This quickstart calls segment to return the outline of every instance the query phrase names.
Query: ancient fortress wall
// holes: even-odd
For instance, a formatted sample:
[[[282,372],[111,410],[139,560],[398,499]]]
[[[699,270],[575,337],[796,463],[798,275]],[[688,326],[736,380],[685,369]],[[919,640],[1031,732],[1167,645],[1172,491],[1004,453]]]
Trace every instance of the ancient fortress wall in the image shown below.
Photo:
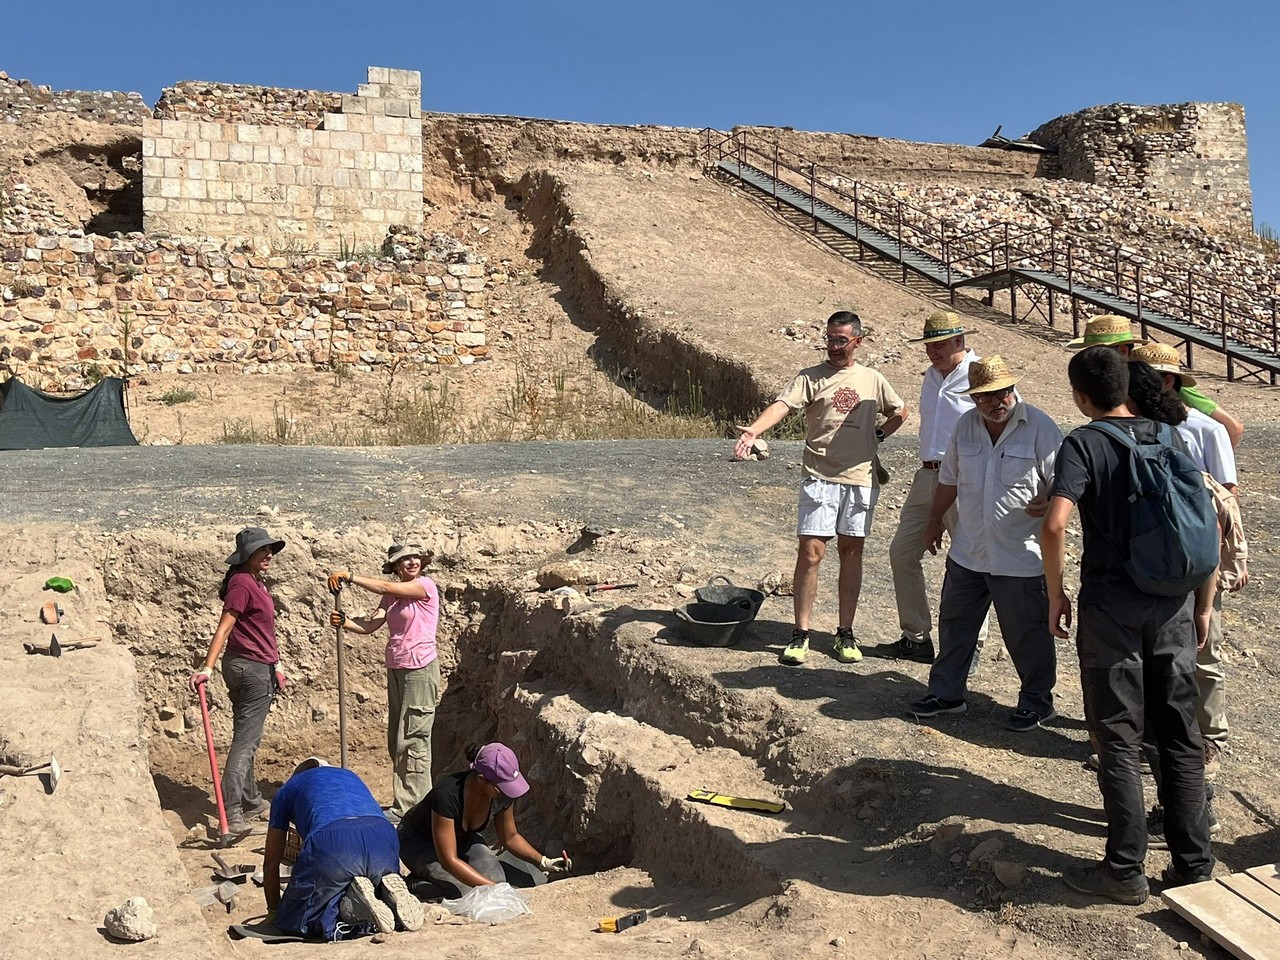
[[[51,113],[64,113],[99,122],[115,124],[140,124],[144,118],[151,115],[151,110],[139,94],[108,91],[53,91],[48,85],[36,85],[27,80],[14,80],[5,71],[0,71],[0,122],[15,124],[35,115]]]
[[[390,226],[422,227],[422,141],[420,76],[417,72],[371,66],[356,95],[327,96],[304,91],[257,91],[246,97],[243,88],[190,84],[166,92],[160,117],[143,120],[143,193],[144,231],[150,235],[273,238],[324,251],[380,249]],[[207,91],[203,96],[183,96],[198,90]]]
[[[1115,104],[1090,108],[1049,121],[1028,135],[1029,139],[1057,151],[1045,174],[1117,188],[1143,189],[1159,209],[1189,211],[1229,230],[1252,233],[1253,221],[1244,110],[1235,103],[1184,103],[1158,106]]]

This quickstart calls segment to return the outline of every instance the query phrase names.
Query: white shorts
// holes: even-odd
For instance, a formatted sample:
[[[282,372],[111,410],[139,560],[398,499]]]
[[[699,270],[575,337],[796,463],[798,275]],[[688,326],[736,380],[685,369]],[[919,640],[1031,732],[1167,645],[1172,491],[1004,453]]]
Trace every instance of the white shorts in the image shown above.
[[[799,500],[797,536],[829,538],[838,534],[844,536],[867,537],[871,531],[873,515],[880,488],[835,483],[816,478],[806,478],[802,484]]]

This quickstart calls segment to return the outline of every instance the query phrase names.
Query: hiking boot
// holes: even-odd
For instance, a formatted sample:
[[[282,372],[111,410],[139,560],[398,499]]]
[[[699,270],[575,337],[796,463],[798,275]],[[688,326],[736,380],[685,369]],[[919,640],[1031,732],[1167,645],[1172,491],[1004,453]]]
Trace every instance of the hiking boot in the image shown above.
[[[781,662],[785,664],[796,665],[803,663],[809,651],[809,635],[807,630],[794,629],[792,633],[791,639],[788,645],[784,650],[780,657]]]
[[[925,718],[943,714],[960,714],[966,712],[967,706],[964,700],[948,700],[929,694],[918,700],[911,703],[907,709],[908,714],[917,718]]]
[[[833,652],[837,660],[843,663],[852,663],[860,661],[863,655],[857,644],[857,640],[853,633],[851,628],[842,627],[837,629],[835,640],[833,646]]]
[[[1205,770],[1204,774],[1206,781],[1212,781],[1216,779],[1220,770],[1222,748],[1216,741],[1204,739],[1204,762]]]
[[[243,810],[242,818],[247,821],[258,820],[268,820],[270,816],[270,805],[267,800],[263,799],[256,804],[246,805]]]
[[[874,652],[878,655],[885,658],[898,659],[927,664],[932,664],[936,658],[932,640],[915,641],[903,635],[898,640],[891,643],[877,645]]]
[[[1038,727],[1042,724],[1056,717],[1056,712],[1051,706],[1046,713],[1042,714],[1035,711],[1024,709],[1019,709],[1010,714],[1005,723],[1006,729],[1017,732],[1028,732]]]
[[[1185,874],[1179,871],[1171,864],[1162,872],[1161,878],[1167,887],[1174,887],[1213,881],[1213,871],[1217,864],[1216,859],[1211,859],[1209,866],[1203,873]]]
[[[1151,775],[1151,766],[1144,754],[1140,754],[1139,770],[1141,775]],[[1098,754],[1094,753],[1086,759],[1086,765],[1091,769],[1096,771],[1100,769],[1100,759]]]
[[[339,903],[339,919],[345,923],[368,926],[381,933],[392,933],[395,929],[396,918],[391,908],[380,900],[376,894],[373,882],[368,877],[355,877],[349,884]]]
[[[1148,848],[1158,850],[1168,850],[1167,838],[1165,834],[1164,815],[1163,808],[1158,805],[1152,807],[1147,816]],[[1209,836],[1212,838],[1221,832],[1221,824],[1210,804],[1207,811]]]
[[[377,892],[380,899],[391,908],[401,927],[407,931],[415,931],[420,929],[424,921],[424,910],[421,901],[409,891],[404,879],[398,874],[387,874],[382,878]]]
[[[1067,868],[1063,876],[1064,883],[1074,891],[1091,896],[1107,898],[1119,903],[1135,906],[1145,903],[1149,896],[1149,886],[1147,878],[1143,874],[1128,880],[1121,880],[1114,877],[1109,867],[1104,862],[1086,866],[1074,866]]]

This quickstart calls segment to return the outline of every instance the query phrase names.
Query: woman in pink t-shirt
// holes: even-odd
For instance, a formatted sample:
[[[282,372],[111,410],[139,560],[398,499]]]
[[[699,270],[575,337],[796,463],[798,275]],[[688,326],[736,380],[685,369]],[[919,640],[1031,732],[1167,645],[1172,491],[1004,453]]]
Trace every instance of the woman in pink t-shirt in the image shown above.
[[[344,569],[329,576],[329,589],[336,593],[346,582],[382,596],[378,608],[366,618],[349,617],[336,609],[331,615],[331,622],[359,634],[372,634],[385,623],[389,632],[385,655],[389,704],[387,737],[388,751],[393,764],[393,805],[388,815],[397,822],[408,810],[425,797],[432,787],[431,764],[431,736],[440,689],[440,674],[437,660],[436,635],[439,612],[439,593],[432,578],[422,575],[423,558],[420,546],[391,545],[382,573],[396,575],[399,582],[353,575]]]

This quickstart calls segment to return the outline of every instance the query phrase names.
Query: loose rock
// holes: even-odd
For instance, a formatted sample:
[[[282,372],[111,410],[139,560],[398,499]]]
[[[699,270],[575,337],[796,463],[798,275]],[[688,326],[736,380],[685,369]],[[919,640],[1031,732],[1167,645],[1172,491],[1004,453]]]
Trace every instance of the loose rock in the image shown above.
[[[145,899],[141,897],[132,897],[120,905],[108,911],[104,918],[104,926],[108,934],[118,939],[136,942],[145,941],[156,936],[157,928],[153,920],[154,912]]]

